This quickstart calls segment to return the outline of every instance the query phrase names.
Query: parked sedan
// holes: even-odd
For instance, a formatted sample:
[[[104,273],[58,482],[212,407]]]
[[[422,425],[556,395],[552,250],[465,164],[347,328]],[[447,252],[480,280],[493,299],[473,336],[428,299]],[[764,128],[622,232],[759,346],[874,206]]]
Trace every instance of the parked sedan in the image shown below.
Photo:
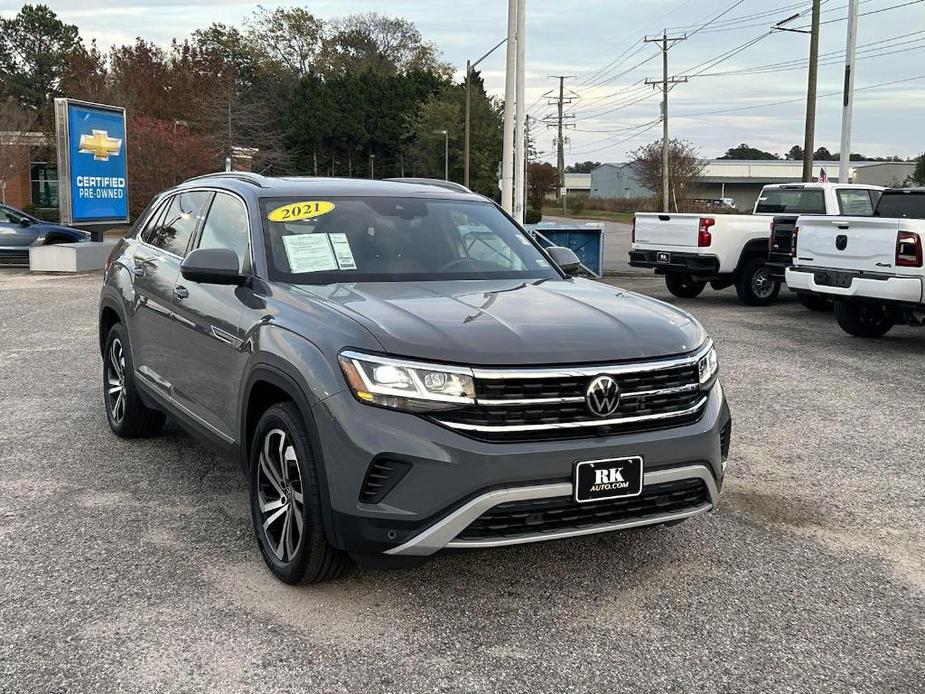
[[[62,243],[68,243],[88,240],[90,236],[88,232],[74,228],[41,220],[15,208],[5,205],[0,205],[0,265],[29,265],[29,247]]]

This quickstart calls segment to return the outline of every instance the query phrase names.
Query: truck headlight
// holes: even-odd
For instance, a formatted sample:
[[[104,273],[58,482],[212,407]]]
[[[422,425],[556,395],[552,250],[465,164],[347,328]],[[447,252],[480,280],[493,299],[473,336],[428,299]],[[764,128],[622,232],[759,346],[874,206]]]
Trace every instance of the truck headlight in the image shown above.
[[[718,371],[718,360],[715,348],[711,346],[709,350],[698,362],[699,378],[701,389],[707,390],[713,385]]]
[[[396,359],[350,351],[346,351],[339,354],[339,362],[351,391],[358,400],[365,403],[415,412],[426,412],[475,404],[474,378],[470,368]]]

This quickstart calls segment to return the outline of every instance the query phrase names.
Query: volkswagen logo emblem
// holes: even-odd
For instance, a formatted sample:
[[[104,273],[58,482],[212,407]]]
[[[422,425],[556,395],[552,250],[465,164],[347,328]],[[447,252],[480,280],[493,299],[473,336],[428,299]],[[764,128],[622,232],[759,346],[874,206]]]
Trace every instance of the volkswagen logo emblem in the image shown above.
[[[620,394],[619,387],[615,379],[608,375],[602,375],[593,379],[587,388],[585,398],[588,409],[595,416],[602,418],[612,415],[618,408],[620,401]]]

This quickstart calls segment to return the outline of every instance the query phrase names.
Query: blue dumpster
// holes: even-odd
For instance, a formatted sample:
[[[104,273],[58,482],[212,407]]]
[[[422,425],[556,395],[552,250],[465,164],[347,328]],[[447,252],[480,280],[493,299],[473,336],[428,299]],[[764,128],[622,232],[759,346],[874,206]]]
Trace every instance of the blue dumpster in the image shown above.
[[[603,259],[604,227],[602,223],[590,222],[582,224],[571,224],[551,222],[542,222],[538,224],[524,226],[527,230],[543,247],[560,246],[569,248],[576,254],[587,272],[595,277],[600,278],[603,273]]]

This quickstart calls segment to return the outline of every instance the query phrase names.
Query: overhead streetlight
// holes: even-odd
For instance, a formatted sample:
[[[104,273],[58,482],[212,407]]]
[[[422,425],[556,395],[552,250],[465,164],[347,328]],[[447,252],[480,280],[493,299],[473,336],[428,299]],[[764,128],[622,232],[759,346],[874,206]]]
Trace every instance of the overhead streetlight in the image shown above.
[[[445,180],[449,181],[448,168],[448,130],[444,129],[434,130],[434,134],[440,134],[444,135],[445,141]]]
[[[464,185],[469,188],[470,178],[470,162],[471,94],[471,78],[472,72],[475,68],[508,40],[506,36],[492,48],[476,61],[472,62],[467,60],[465,78],[465,115],[464,138]]]

